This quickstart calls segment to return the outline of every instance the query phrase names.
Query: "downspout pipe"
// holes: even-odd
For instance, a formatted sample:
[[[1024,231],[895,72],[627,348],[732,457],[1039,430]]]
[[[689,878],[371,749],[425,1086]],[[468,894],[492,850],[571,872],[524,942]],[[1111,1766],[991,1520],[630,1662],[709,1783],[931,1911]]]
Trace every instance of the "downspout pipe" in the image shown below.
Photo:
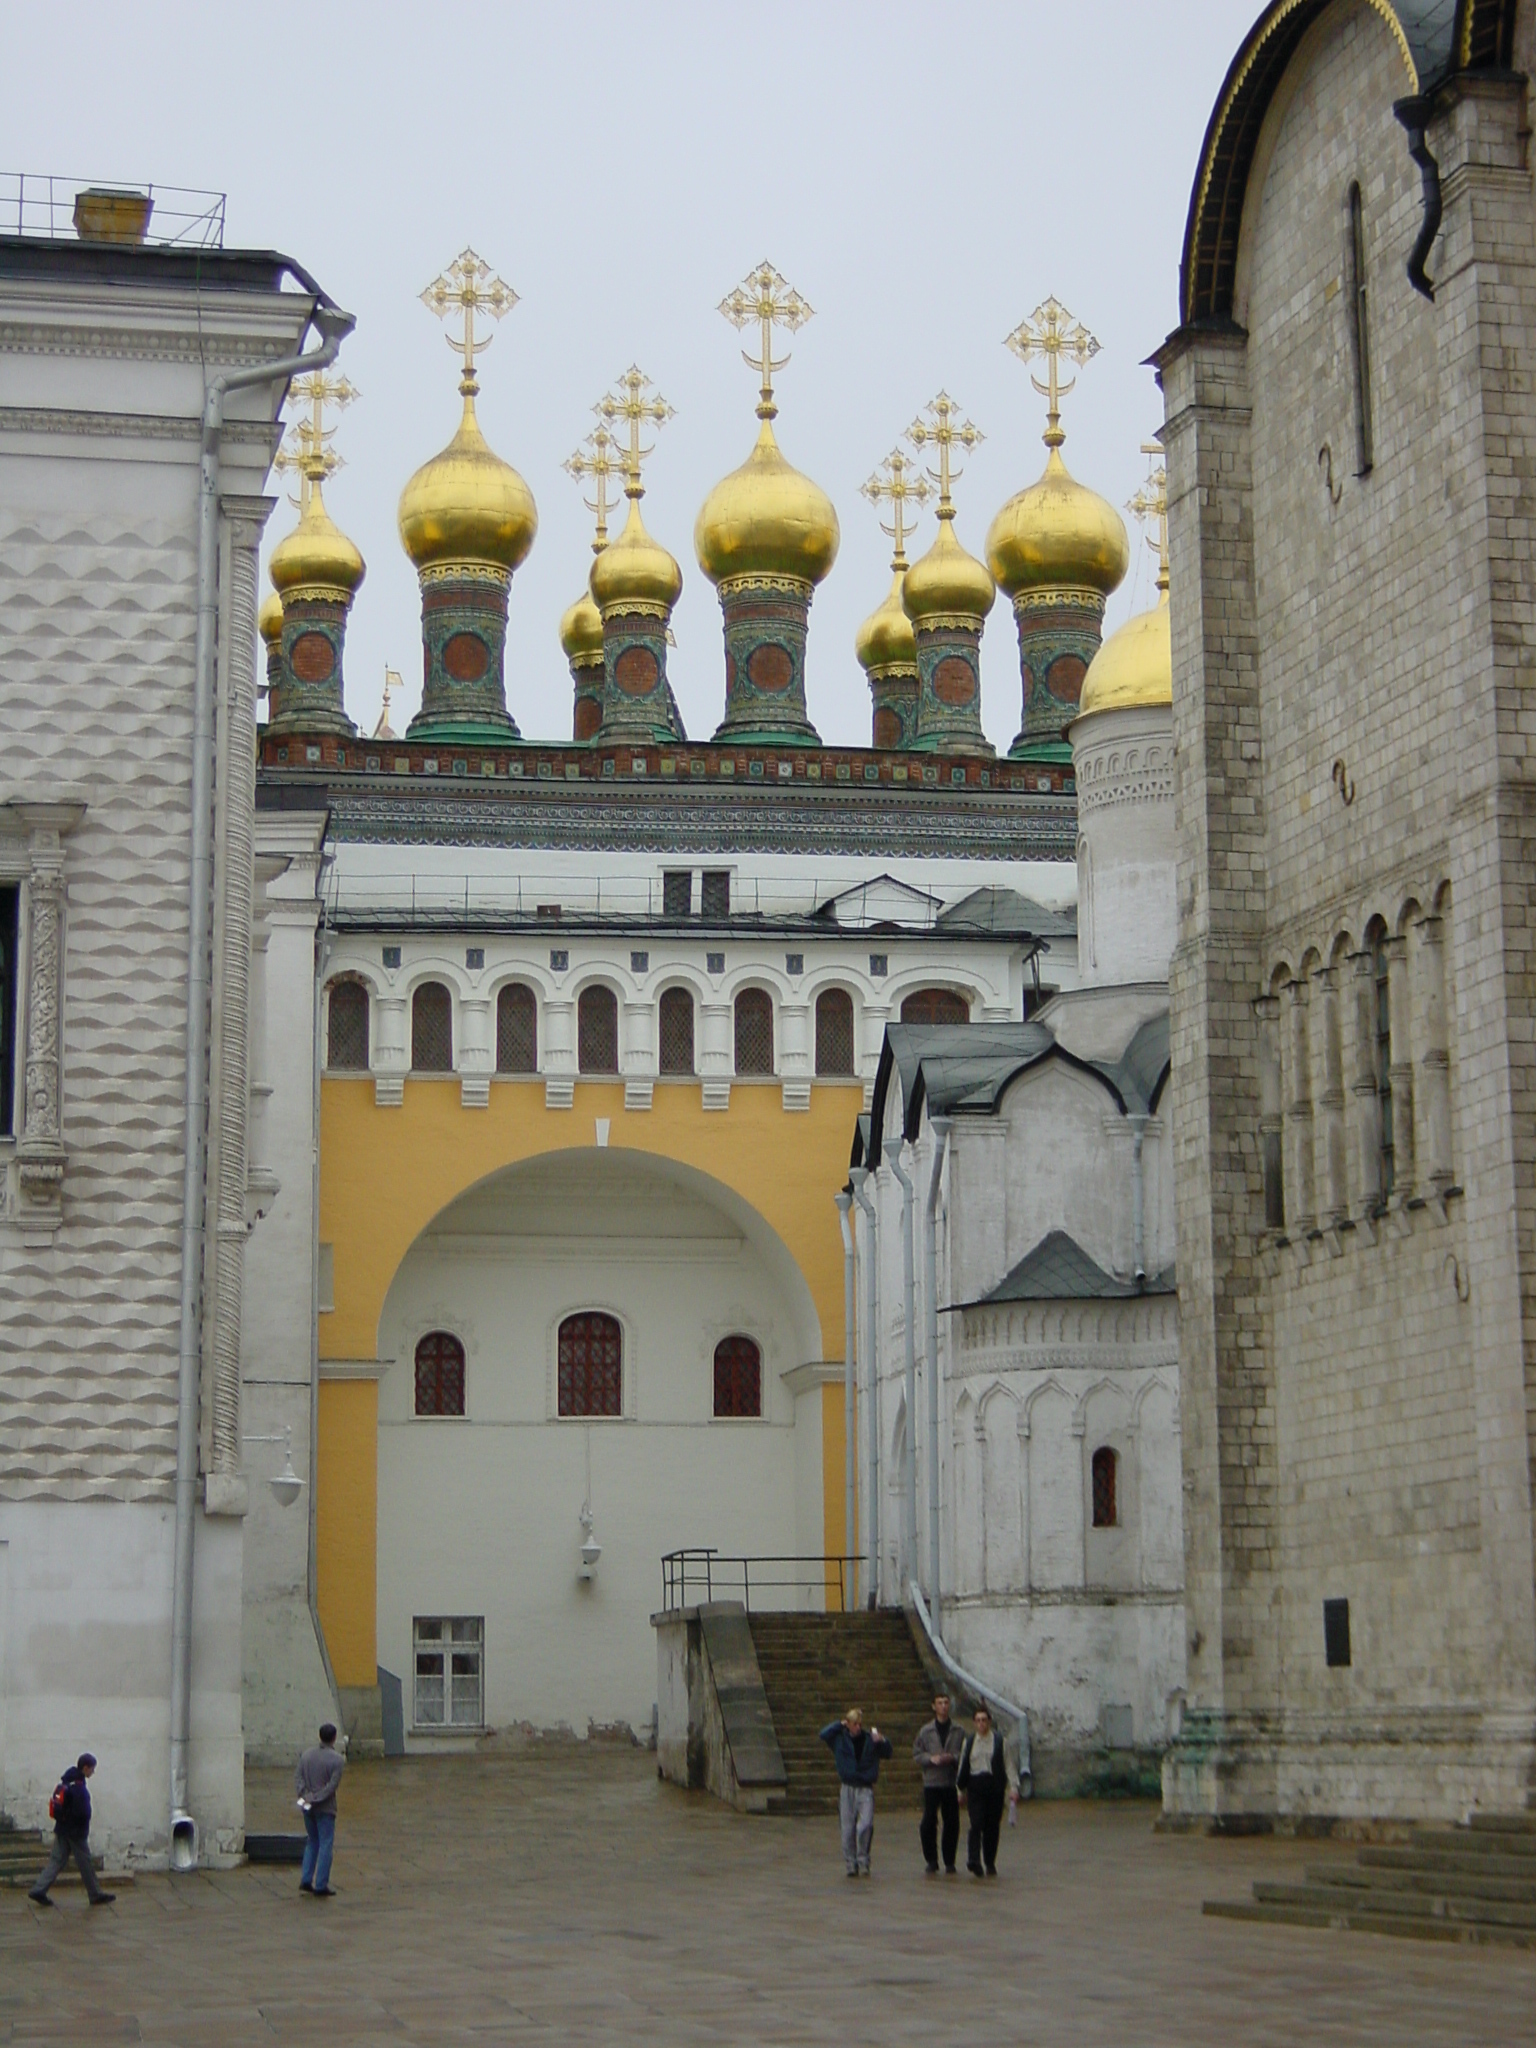
[[[903,1476],[903,1550],[904,1576],[914,1580],[917,1575],[917,1488],[915,1442],[916,1434],[915,1283],[914,1232],[914,1187],[899,1158],[904,1145],[887,1154],[895,1177],[902,1190],[902,1228],[906,1423],[905,1464]]]
[[[949,1145],[952,1124],[944,1118],[930,1120],[933,1141],[924,1212],[924,1265],[929,1463],[928,1482],[929,1598],[937,1626],[940,1609],[941,1574],[939,1325],[937,1295],[937,1211],[942,1173]]]
[[[844,1517],[844,1549],[850,1556],[857,1546],[856,1513],[856,1311],[854,1243],[850,1220],[852,1194],[845,1190],[835,1196],[844,1248],[844,1306],[845,1310],[844,1363],[845,1494]],[[850,1585],[844,1601],[849,1609],[858,1609],[858,1567],[856,1558],[850,1566]]]
[[[866,1385],[866,1425],[869,1433],[866,1454],[867,1486],[866,1529],[869,1565],[865,1600],[872,1609],[878,1606],[880,1587],[880,1485],[881,1431],[879,1411],[879,1320],[877,1211],[867,1189],[871,1176],[866,1168],[856,1168],[850,1174],[854,1196],[865,1218],[865,1246],[863,1265],[865,1287],[864,1366]]]
[[[1143,1288],[1146,1280],[1144,1200],[1144,1139],[1148,1118],[1144,1115],[1133,1115],[1130,1119],[1133,1141],[1133,1239],[1134,1277],[1138,1288]]]
[[[188,962],[186,999],[185,1136],[181,1261],[170,1717],[170,1858],[172,1870],[196,1868],[198,1835],[188,1805],[194,1536],[198,1471],[202,1285],[206,1228],[205,1203],[213,840],[213,795],[218,593],[220,451],[225,401],[232,390],[282,382],[330,366],[355,323],[295,265],[287,264],[288,273],[316,298],[310,321],[322,337],[319,349],[217,375],[206,385],[201,436],[192,752]]]
[[[1011,1724],[1016,1744],[1021,1798],[1029,1798],[1033,1792],[1031,1750],[1028,1712],[977,1678],[958,1662],[946,1646],[934,1620],[930,1618],[921,1590],[914,1580],[910,1585],[910,1595],[914,1611],[937,1660],[950,1679],[973,1698],[987,1705],[1001,1728],[1007,1728]]]

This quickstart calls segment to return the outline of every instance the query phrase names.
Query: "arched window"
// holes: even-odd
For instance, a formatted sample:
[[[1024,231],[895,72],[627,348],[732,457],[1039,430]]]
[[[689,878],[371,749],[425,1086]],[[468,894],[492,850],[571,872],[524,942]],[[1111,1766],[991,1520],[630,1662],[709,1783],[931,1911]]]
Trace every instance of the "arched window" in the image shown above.
[[[557,1411],[561,1417],[619,1417],[622,1413],[622,1333],[620,1323],[610,1315],[594,1311],[567,1317],[560,1325],[558,1336]]]
[[[463,1416],[465,1412],[465,1353],[462,1343],[449,1332],[430,1332],[420,1340],[415,1350],[415,1412],[417,1416]]]
[[[1375,920],[1368,933],[1368,944],[1372,955],[1375,992],[1375,1065],[1380,1114],[1381,1173],[1380,1198],[1384,1204],[1394,1191],[1394,1153],[1390,984],[1391,963],[1386,928],[1380,920]]]
[[[905,998],[901,1007],[900,1020],[903,1024],[926,1025],[961,1025],[969,1022],[970,1014],[968,1000],[956,991],[939,988],[916,990]]]
[[[721,1340],[714,1352],[714,1417],[719,1418],[759,1418],[762,1413],[761,1354],[759,1345],[747,1335],[735,1334]]]
[[[329,994],[327,1041],[327,1067],[334,1071],[368,1071],[370,1059],[369,993],[361,981],[347,979],[332,984]]]
[[[771,996],[763,989],[747,989],[736,997],[734,1013],[735,1071],[738,1076],[771,1076],[774,1071],[773,1010]]]
[[[1092,1527],[1097,1528],[1109,1528],[1117,1525],[1117,1454],[1109,1447],[1101,1447],[1093,1453],[1091,1464],[1092,1490]]]
[[[613,991],[603,985],[592,985],[583,990],[578,1000],[578,1066],[583,1074],[615,1075],[618,1071],[618,1019],[617,1000]]]
[[[659,1010],[659,1070],[662,1075],[691,1076],[695,1071],[695,1007],[692,993],[685,988],[676,987],[666,990],[661,996]]]
[[[537,1006],[534,991],[524,983],[510,983],[499,991],[497,1007],[497,1073],[532,1074],[537,1071]]]
[[[433,981],[421,984],[414,993],[412,1007],[412,1070],[419,1073],[451,1072],[453,1067],[452,1001],[449,989],[442,983]]]
[[[848,993],[839,989],[829,989],[819,994],[816,1005],[816,1074],[827,1077],[852,1076],[854,1072],[854,1025],[852,1000]]]
[[[1357,474],[1369,475],[1374,463],[1374,439],[1372,410],[1368,280],[1362,193],[1358,183],[1351,183],[1348,195],[1349,223],[1348,251],[1350,276],[1350,321],[1355,379],[1357,459]]]

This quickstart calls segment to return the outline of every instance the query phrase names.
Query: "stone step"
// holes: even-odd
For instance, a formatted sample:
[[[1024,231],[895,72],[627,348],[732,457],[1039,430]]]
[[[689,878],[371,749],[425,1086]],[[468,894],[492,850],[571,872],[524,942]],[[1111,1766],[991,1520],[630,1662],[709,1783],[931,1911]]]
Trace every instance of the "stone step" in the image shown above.
[[[1401,1871],[1351,1868],[1307,1869],[1307,1883],[1343,1884],[1359,1890],[1495,1899],[1536,1906],[1536,1878],[1509,1878],[1446,1870]]]
[[[1358,1863],[1368,1869],[1457,1873],[1524,1880],[1531,1875],[1531,1866],[1527,1858],[1461,1849],[1457,1852],[1416,1847],[1370,1846],[1359,1850]]]
[[[1426,1895],[1329,1882],[1300,1884],[1258,1881],[1252,1889],[1257,1903],[1323,1908],[1329,1911],[1362,1912],[1472,1924],[1536,1929],[1536,1905],[1505,1903],[1488,1899]]]
[[[1408,1847],[1460,1857],[1473,1856],[1521,1857],[1527,1859],[1536,1871],[1536,1831],[1500,1829],[1414,1827],[1410,1832]]]
[[[1347,1910],[1251,1901],[1205,1901],[1203,1911],[1206,1915],[1244,1921],[1346,1931],[1356,1931],[1433,1941],[1509,1946],[1524,1949],[1536,1948],[1536,1930],[1352,1909]]]
[[[1470,1831],[1477,1833],[1492,1832],[1505,1834],[1526,1835],[1536,1838],[1536,1813],[1522,1813],[1513,1815],[1473,1814],[1467,1824]]]

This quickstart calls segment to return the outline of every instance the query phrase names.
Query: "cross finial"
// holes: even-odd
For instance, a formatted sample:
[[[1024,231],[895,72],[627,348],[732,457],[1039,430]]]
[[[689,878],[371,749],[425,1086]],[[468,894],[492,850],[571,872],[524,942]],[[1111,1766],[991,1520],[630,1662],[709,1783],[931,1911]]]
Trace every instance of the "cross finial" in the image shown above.
[[[720,303],[719,310],[738,331],[756,321],[761,329],[758,355],[742,350],[744,362],[759,372],[761,389],[757,416],[768,421],[778,412],[773,400],[773,374],[788,362],[789,355],[776,360],[772,354],[772,328],[777,325],[793,333],[814,316],[814,309],[765,259]]]
[[[953,481],[961,472],[953,467],[952,450],[957,445],[969,450],[979,445],[985,437],[970,421],[959,419],[959,408],[942,389],[907,430],[906,438],[918,449],[934,444],[938,451],[938,469],[929,468],[927,474],[939,487],[938,518],[953,521],[955,511],[951,494]]]
[[[308,506],[312,483],[327,479],[343,465],[343,458],[328,446],[336,430],[325,426],[326,409],[343,410],[361,394],[344,374],[332,376],[320,369],[293,379],[288,390],[291,398],[310,407],[310,418],[296,418],[273,464],[282,474],[297,472],[300,480],[300,513]]]
[[[906,569],[905,541],[910,528],[906,513],[907,505],[924,506],[933,494],[927,476],[899,449],[893,450],[861,487],[861,494],[878,509],[882,503],[890,503],[893,515],[892,523],[881,522],[881,529],[894,541],[893,571]]]
[[[627,425],[629,447],[621,450],[621,463],[625,479],[625,496],[637,500],[642,496],[641,465],[655,447],[641,448],[642,426],[649,421],[659,428],[674,416],[674,411],[644,374],[633,363],[614,387],[594,408],[601,421],[612,428],[622,421]]]
[[[518,294],[494,273],[471,248],[466,248],[421,295],[422,303],[441,320],[450,320],[457,313],[463,320],[463,334],[446,336],[449,346],[463,355],[463,376],[459,387],[464,396],[473,396],[478,389],[475,368],[475,356],[489,346],[492,335],[475,333],[475,314],[481,311],[497,322],[518,303]]]
[[[386,664],[380,715],[372,737],[378,739],[394,736],[388,722],[393,689],[404,687],[401,675]]]
[[[1006,344],[1026,366],[1039,357],[1045,361],[1048,376],[1044,383],[1031,372],[1031,381],[1037,391],[1048,399],[1048,418],[1044,441],[1049,449],[1060,448],[1065,438],[1060,426],[1060,398],[1075,388],[1076,377],[1061,382],[1061,360],[1065,356],[1082,368],[1100,351],[1100,344],[1079,320],[1051,296],[1006,338]]]
[[[600,554],[607,544],[607,516],[610,509],[608,487],[611,480],[623,472],[623,457],[616,453],[616,445],[605,424],[600,423],[563,465],[567,473],[578,482],[589,476],[594,480],[595,497],[583,501],[597,518],[592,551]]]
[[[1142,444],[1140,452],[1149,459],[1151,465],[1146,483],[1127,503],[1126,509],[1144,525],[1156,521],[1156,538],[1148,532],[1147,543],[1158,555],[1157,589],[1165,595],[1169,588],[1168,513],[1166,468],[1160,443],[1154,442]]]

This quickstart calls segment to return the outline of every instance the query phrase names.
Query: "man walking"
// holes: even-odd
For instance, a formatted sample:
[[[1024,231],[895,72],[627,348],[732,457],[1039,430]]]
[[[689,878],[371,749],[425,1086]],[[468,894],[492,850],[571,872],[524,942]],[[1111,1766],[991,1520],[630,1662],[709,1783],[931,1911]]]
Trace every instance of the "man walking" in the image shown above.
[[[860,1708],[851,1706],[842,1720],[832,1722],[820,1731],[819,1738],[832,1749],[840,1781],[839,1806],[842,1842],[847,1877],[869,1876],[874,1814],[874,1789],[878,1779],[880,1759],[892,1757],[892,1743],[875,1727],[865,1732]]]
[[[48,1862],[28,1897],[40,1905],[52,1905],[49,1890],[71,1855],[75,1860],[92,1906],[111,1904],[116,1895],[101,1889],[88,1846],[92,1810],[87,1782],[96,1769],[96,1758],[88,1752],[79,1755],[76,1765],[67,1768],[50,1801],[49,1812],[54,1821],[54,1844]]]
[[[959,1804],[955,1781],[965,1737],[952,1721],[948,1696],[940,1694],[933,1699],[934,1718],[920,1730],[913,1745],[913,1758],[923,1769],[923,1810],[919,1834],[928,1876],[936,1875],[939,1869],[940,1821],[942,1817],[942,1851],[945,1874],[955,1875],[959,1827]]]
[[[330,1877],[336,1820],[336,1793],[346,1762],[335,1747],[337,1732],[335,1725],[327,1723],[318,1728],[319,1744],[303,1752],[297,1767],[295,1781],[299,1807],[303,1810],[307,1840],[302,1863],[300,1889],[317,1897],[331,1896]]]
[[[966,1738],[959,1761],[956,1785],[966,1792],[969,1820],[968,1843],[968,1869],[974,1877],[994,1877],[1004,1803],[1017,1804],[1018,1794],[1017,1768],[1000,1734],[994,1730],[988,1709],[978,1706],[974,1718],[974,1734]]]

